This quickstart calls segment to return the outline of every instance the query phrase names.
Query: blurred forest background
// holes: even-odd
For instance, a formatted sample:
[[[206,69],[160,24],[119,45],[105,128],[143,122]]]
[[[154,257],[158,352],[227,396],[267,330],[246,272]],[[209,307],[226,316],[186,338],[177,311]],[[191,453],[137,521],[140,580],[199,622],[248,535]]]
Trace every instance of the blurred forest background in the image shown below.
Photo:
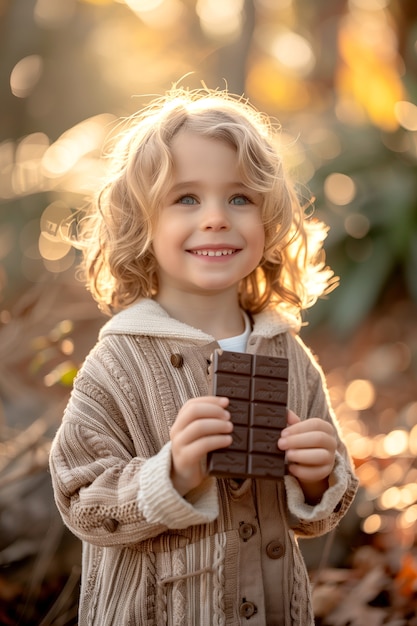
[[[49,445],[61,418],[74,375],[105,321],[84,289],[75,279],[76,252],[60,240],[59,224],[84,202],[105,169],[100,156],[104,140],[118,117],[130,115],[181,78],[183,86],[223,88],[249,97],[254,104],[280,122],[288,161],[300,183],[303,196],[314,197],[315,213],[331,227],[326,246],[328,261],[342,279],[339,287],[307,313],[303,336],[318,355],[327,375],[331,398],[355,462],[361,486],[352,510],[334,535],[302,544],[313,583],[317,624],[333,626],[417,625],[417,2],[411,0],[29,0],[0,0],[0,624],[74,626],[80,570],[80,545],[64,528],[54,506],[47,466]]]

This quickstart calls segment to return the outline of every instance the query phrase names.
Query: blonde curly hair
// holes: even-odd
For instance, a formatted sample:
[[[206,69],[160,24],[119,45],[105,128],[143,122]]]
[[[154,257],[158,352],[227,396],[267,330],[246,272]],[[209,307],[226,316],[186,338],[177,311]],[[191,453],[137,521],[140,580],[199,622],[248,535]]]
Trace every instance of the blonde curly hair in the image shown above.
[[[277,144],[279,130],[274,128],[269,118],[252,107],[246,99],[219,90],[201,89],[191,91],[174,86],[170,91],[124,122],[124,127],[120,127],[107,155],[110,167],[107,180],[77,225],[76,241],[72,243],[83,251],[82,277],[101,309],[110,315],[144,297],[153,297],[158,291],[157,266],[152,247],[153,234],[158,215],[173,176],[172,140],[182,129],[225,142],[235,149],[244,184],[262,195],[261,211],[265,230],[265,250],[259,266],[240,282],[239,293],[241,307],[253,315],[271,306],[279,306],[299,318],[302,310],[310,306],[336,283],[332,271],[325,265],[322,245],[328,231],[324,224],[307,216],[294,187],[284,167]]]

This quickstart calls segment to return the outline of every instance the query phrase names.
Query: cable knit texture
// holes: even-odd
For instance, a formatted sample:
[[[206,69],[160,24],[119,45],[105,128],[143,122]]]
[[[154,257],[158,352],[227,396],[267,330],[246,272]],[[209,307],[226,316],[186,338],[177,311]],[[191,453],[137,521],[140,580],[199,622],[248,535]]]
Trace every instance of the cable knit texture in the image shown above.
[[[213,337],[170,318],[156,302],[143,300],[113,317],[101,330],[98,342],[86,359],[74,383],[74,388],[51,450],[50,465],[56,502],[65,523],[83,542],[83,561],[79,626],[237,626],[313,626],[313,619],[308,576],[297,543],[297,536],[310,537],[326,533],[336,526],[352,501],[358,485],[345,447],[339,436],[336,461],[327,492],[316,506],[307,505],[297,480],[289,475],[280,481],[220,480],[209,478],[183,498],[176,492],[170,479],[171,459],[170,428],[186,399],[209,393],[208,364],[217,344]],[[247,352],[288,357],[290,366],[288,406],[304,420],[314,416],[333,422],[324,379],[319,366],[299,337],[297,322],[270,310],[255,317]]]

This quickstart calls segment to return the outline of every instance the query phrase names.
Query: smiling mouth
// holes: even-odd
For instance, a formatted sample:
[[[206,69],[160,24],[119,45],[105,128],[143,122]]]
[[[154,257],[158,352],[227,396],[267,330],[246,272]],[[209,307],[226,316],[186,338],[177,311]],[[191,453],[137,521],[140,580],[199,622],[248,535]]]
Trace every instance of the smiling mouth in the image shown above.
[[[236,253],[238,251],[235,249],[215,249],[217,250],[209,249],[199,249],[197,250],[190,250],[191,253],[198,256],[220,257],[225,256],[230,256]]]

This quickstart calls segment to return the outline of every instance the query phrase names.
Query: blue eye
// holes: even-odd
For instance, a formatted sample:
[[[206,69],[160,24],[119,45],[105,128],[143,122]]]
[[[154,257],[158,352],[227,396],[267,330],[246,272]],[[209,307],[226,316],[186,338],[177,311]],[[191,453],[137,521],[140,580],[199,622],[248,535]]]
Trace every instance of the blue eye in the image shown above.
[[[181,196],[177,201],[178,204],[192,205],[197,203],[197,199],[190,195],[183,195],[185,196]]]
[[[251,204],[251,201],[244,195],[237,195],[230,199],[231,204],[240,206],[241,205]]]

